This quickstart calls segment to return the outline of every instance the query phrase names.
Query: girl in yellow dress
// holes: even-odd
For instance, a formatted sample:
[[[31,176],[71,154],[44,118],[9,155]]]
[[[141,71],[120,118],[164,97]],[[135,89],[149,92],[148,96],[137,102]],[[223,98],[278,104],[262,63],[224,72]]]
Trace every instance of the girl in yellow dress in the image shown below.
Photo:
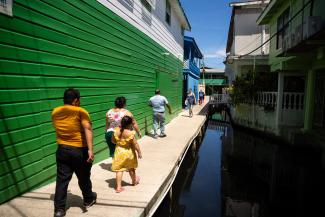
[[[121,127],[115,128],[114,132],[114,136],[112,137],[112,141],[116,146],[116,147],[113,159],[112,167],[112,171],[116,172],[116,193],[121,193],[124,189],[122,186],[122,177],[124,171],[128,171],[132,180],[132,184],[135,185],[139,184],[140,177],[136,176],[135,169],[138,166],[137,155],[141,159],[142,157],[140,148],[138,143],[135,137],[135,131],[132,130],[132,123],[133,119],[128,116],[124,116],[121,121]]]

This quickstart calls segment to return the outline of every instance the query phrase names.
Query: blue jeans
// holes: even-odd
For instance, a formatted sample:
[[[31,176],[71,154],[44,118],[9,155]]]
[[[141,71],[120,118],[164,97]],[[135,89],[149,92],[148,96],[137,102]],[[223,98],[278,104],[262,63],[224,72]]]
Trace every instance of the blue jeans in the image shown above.
[[[164,134],[165,128],[165,114],[164,112],[160,113],[162,112],[154,112],[153,117],[153,122],[154,134],[157,134],[158,125],[160,125],[160,130],[161,134]]]

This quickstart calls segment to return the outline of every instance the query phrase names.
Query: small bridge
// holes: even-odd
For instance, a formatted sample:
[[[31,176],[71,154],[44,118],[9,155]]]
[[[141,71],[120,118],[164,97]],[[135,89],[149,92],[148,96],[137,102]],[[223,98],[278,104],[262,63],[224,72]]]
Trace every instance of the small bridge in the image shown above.
[[[229,98],[230,100],[229,94],[214,94],[210,96],[210,99],[209,104],[228,104],[229,102]]]
[[[209,99],[208,114],[208,118],[211,119],[213,115],[213,114],[218,113],[224,114],[224,116],[226,112],[230,118],[229,101],[230,99],[229,94],[212,94]]]

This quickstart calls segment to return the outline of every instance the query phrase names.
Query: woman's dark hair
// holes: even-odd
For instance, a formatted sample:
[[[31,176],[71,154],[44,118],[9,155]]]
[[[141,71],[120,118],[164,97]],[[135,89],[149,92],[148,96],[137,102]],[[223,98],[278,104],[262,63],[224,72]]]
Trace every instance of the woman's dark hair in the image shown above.
[[[122,134],[124,130],[125,129],[130,125],[131,125],[133,121],[132,117],[128,116],[124,116],[121,121],[121,128],[120,133],[121,131],[120,137],[122,137]]]
[[[80,94],[79,90],[71,88],[67,89],[66,89],[64,93],[64,97],[63,98],[64,104],[68,104],[71,105],[75,99],[80,99]]]
[[[126,104],[126,98],[122,96],[121,97],[117,97],[115,100],[115,107],[120,108],[124,108]]]

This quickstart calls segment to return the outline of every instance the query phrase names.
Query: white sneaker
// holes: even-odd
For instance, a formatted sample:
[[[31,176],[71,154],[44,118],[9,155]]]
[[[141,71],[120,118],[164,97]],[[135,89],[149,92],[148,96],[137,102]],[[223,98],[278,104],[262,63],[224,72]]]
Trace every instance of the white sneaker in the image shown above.
[[[167,135],[165,133],[161,133],[160,136],[161,137],[166,137]]]

